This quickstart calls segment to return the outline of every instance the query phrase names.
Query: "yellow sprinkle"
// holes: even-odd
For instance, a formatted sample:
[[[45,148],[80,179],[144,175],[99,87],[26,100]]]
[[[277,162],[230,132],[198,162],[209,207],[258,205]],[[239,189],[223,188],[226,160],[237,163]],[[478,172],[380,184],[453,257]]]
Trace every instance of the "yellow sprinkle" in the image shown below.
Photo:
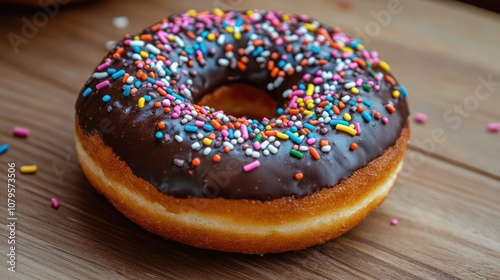
[[[314,103],[307,103],[306,108],[309,109],[313,109],[314,107]]]
[[[354,51],[352,48],[348,47],[343,47],[342,50],[343,52],[348,53],[353,53]]]
[[[233,33],[234,30],[232,26],[228,26],[225,28],[228,33]]]
[[[290,18],[288,14],[284,14],[282,17],[282,20],[286,22],[287,20],[288,22]]]
[[[289,136],[283,133],[279,132],[278,131],[276,136],[279,138],[284,140],[288,140],[289,138]]]
[[[399,98],[400,94],[401,93],[397,90],[395,90],[392,92],[392,96],[395,98]]]
[[[300,98],[297,98],[296,102],[299,103],[303,103],[303,98],[299,97]]]
[[[346,132],[354,136],[357,133],[355,129],[341,124],[337,124],[335,128],[338,130]]]
[[[316,26],[310,23],[305,23],[304,26],[305,26],[307,30],[311,32],[316,30]]]
[[[212,140],[208,138],[204,138],[202,141],[204,145],[209,146],[212,144]]]
[[[358,94],[359,92],[358,88],[354,87],[352,89],[351,87],[351,92],[354,94]]]
[[[271,125],[267,125],[265,128],[266,131],[268,131],[272,129],[272,126]]]
[[[249,16],[252,16],[254,14],[253,10],[247,10],[246,14]]]
[[[305,109],[302,113],[306,115],[311,115],[315,113],[312,111],[306,110]]]
[[[140,51],[139,55],[140,53],[141,57],[146,58],[149,56],[147,52],[143,51]]]
[[[139,98],[138,103],[138,108],[143,108],[145,104],[145,99],[146,98],[143,97]]]
[[[186,12],[188,16],[189,15],[191,17],[195,17],[197,14],[196,10],[192,9],[191,9]]]
[[[169,41],[173,42],[174,40],[175,42],[175,37],[172,35],[168,35],[168,37],[167,37]]]
[[[221,9],[217,8],[214,8],[213,10],[214,14],[218,15],[217,16],[221,17],[225,14],[224,13]]]
[[[21,166],[20,171],[21,173],[26,174],[31,174],[36,173],[37,169],[37,165],[31,165],[29,166]]]
[[[211,33],[207,35],[207,39],[210,41],[216,40],[215,39],[215,35],[212,33]]]
[[[365,49],[364,45],[360,44],[357,46],[357,50],[361,50],[360,51]]]
[[[306,96],[312,96],[314,92],[314,85],[312,84],[308,84],[306,91]]]
[[[391,68],[385,61],[380,61],[379,64],[380,68],[384,70],[386,72],[390,72]]]
[[[236,40],[240,40],[241,38],[241,33],[237,32],[239,33],[234,33],[234,37]]]
[[[343,116],[344,120],[349,121],[352,119],[350,114],[346,113],[345,112]]]
[[[137,36],[133,36],[135,37],[132,39],[136,41],[140,39],[139,36],[135,35]]]
[[[355,129],[355,125],[354,124],[350,124],[349,126],[350,128]]]

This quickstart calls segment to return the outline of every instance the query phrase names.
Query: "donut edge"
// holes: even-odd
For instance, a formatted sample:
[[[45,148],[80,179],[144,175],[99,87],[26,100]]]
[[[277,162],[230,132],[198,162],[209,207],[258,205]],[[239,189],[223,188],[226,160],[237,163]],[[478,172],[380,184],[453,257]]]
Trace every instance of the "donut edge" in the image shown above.
[[[106,146],[98,134],[84,135],[76,116],[75,121],[76,147],[77,155],[83,172],[93,187],[104,196],[124,215],[145,229],[166,238],[194,246],[208,249],[249,254],[275,253],[301,249],[319,244],[342,235],[357,225],[380,205],[389,194],[401,169],[409,135],[409,127],[404,127],[395,145],[388,148],[383,154],[356,171],[349,177],[331,188],[327,188],[302,198],[286,197],[265,202],[253,200],[235,200],[220,198],[178,198],[160,193],[156,188],[146,181],[134,175],[126,163],[117,156],[110,147]]]

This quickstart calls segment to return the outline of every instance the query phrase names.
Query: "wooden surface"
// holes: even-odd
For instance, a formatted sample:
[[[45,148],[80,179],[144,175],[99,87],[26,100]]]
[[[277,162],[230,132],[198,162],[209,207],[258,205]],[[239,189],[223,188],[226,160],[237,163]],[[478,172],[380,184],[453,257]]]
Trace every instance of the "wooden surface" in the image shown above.
[[[386,26],[372,26],[372,35],[365,43],[369,49],[378,49],[384,59],[390,63],[396,76],[409,90],[412,113],[423,112],[430,118],[423,126],[411,121],[412,136],[403,172],[388,200],[360,225],[342,237],[319,246],[296,252],[255,256],[223,253],[193,248],[152,235],[126,219],[89,185],[76,163],[73,132],[74,101],[82,85],[105,53],[104,42],[118,39],[126,32],[133,33],[169,14],[193,8],[201,10],[217,6],[228,9],[260,8],[307,14],[325,23],[342,27],[348,34],[356,35],[356,30],[377,24],[373,14],[386,9],[389,1],[244,1],[240,0],[190,1],[129,1],[109,0],[61,10],[15,51],[7,38],[10,31],[22,36],[23,16],[30,20],[39,8],[25,14],[12,14],[2,9],[0,20],[0,143],[9,143],[11,149],[0,157],[0,218],[6,223],[7,163],[14,162],[18,168],[16,184],[16,274],[7,271],[7,238],[9,231],[3,226],[0,232],[1,256],[0,278],[62,279],[66,278],[137,279],[227,279],[243,278],[266,279],[346,279],[353,278],[500,279],[500,133],[487,133],[485,127],[488,122],[500,122],[500,54],[500,16],[458,2],[401,0],[402,12],[392,15]],[[131,24],[124,30],[116,30],[110,22],[114,16],[128,16]],[[31,135],[26,140],[11,136],[13,126],[30,127]],[[37,164],[40,170],[34,175],[19,174],[19,165]],[[61,206],[57,211],[49,206],[53,195],[59,198]],[[453,109],[465,102],[464,113],[454,113]],[[488,88],[480,85],[488,78],[494,82]],[[399,226],[389,225],[391,218],[399,219]],[[487,96],[479,101],[474,93]]]

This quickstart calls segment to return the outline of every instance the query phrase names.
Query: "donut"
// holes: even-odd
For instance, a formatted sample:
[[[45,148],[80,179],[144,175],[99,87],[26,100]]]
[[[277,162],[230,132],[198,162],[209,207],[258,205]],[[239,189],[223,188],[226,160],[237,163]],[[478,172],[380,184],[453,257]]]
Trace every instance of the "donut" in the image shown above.
[[[199,12],[194,10],[172,15],[144,29],[140,34],[124,36],[96,67],[78,95],[75,119],[76,149],[81,168],[91,184],[127,217],[145,229],[168,239],[207,249],[250,254],[272,253],[296,250],[323,243],[344,234],[358,224],[381,204],[391,190],[401,168],[409,134],[407,91],[392,75],[389,64],[379,58],[377,51],[367,51],[360,41],[347,36],[338,28],[328,27],[307,16],[271,11],[227,11],[215,10]]]

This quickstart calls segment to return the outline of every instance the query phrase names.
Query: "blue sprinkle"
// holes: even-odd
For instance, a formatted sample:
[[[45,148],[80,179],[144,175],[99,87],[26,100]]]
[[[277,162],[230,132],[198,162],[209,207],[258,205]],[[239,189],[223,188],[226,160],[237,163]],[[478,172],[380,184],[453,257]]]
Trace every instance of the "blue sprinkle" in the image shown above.
[[[123,93],[124,96],[129,96],[131,88],[129,85],[125,85]]]
[[[340,100],[336,99],[333,101],[334,105],[336,105],[340,102],[338,101]]]
[[[144,95],[144,98],[146,102],[150,102],[152,99],[153,98],[149,95]]]
[[[242,18],[238,17],[239,18],[236,18],[235,26],[240,26],[244,23],[243,22]]]
[[[355,49],[356,48],[359,46],[360,42],[357,40],[352,41],[349,45],[350,47]]]
[[[107,71],[109,74],[113,74],[117,72],[118,71],[114,68],[108,68]]]
[[[106,94],[106,96],[105,94],[102,98],[102,101],[107,102],[109,102],[111,100],[111,96]]]
[[[118,79],[125,75],[126,71],[123,69],[122,69],[118,71],[113,74],[112,73],[112,78],[114,79]]]
[[[177,99],[181,100],[183,103],[185,100],[185,98],[173,92],[170,94],[175,97]]]
[[[352,100],[350,102],[349,100],[349,105],[354,106],[356,105],[356,101]]]
[[[342,120],[331,120],[330,123],[330,125],[334,127],[338,124],[343,124],[341,125],[349,126],[349,122]]]
[[[289,136],[290,140],[291,140],[295,143],[300,145],[301,144],[303,140],[299,137],[294,134],[289,130],[285,131],[284,133]]]
[[[136,88],[140,88],[142,84],[141,81],[137,80],[138,81],[135,81],[134,85]]]
[[[372,117],[366,112],[368,111],[365,111],[361,114],[363,118],[366,122],[370,122],[372,119]]]
[[[132,50],[136,53],[140,53],[141,49],[139,46],[132,46]]]
[[[226,28],[228,26],[227,22],[223,21],[221,25],[222,28]]]
[[[310,48],[312,49],[310,50],[314,53],[312,54],[316,54],[320,53],[320,49],[318,47],[314,46]]]
[[[150,77],[149,78],[148,76],[147,81],[153,84],[156,83],[156,80]]]
[[[265,49],[261,46],[259,46],[252,52],[252,56],[256,57],[257,56],[261,54],[264,50]]]
[[[399,89],[402,94],[404,98],[406,98],[408,94],[406,89],[402,84],[399,88]]]
[[[187,132],[194,133],[198,131],[198,127],[196,126],[190,125],[186,125],[185,127],[184,125],[184,130]]]
[[[201,35],[202,37],[206,37],[211,33],[207,30],[206,30],[202,32]]]
[[[250,127],[252,126],[247,126],[247,131],[250,133],[254,132],[252,131],[254,130]]]
[[[277,109],[277,113],[278,115],[282,115],[284,113],[284,109],[280,107],[280,108]]]
[[[231,139],[235,138],[234,137],[234,133],[233,129],[229,129],[228,132],[229,135],[227,136]]]
[[[306,88],[305,84],[302,83],[298,85],[299,89],[303,90],[307,89]]]
[[[89,87],[87,87],[82,94],[83,97],[86,97],[92,93],[92,89]]]
[[[173,92],[172,88],[169,87],[166,89],[167,93],[172,94]]]
[[[186,47],[185,49],[186,53],[190,55],[194,54],[194,50],[190,48]],[[193,47],[197,48],[197,45],[196,45]]]
[[[3,144],[1,144],[0,147],[0,154],[4,154],[9,148],[9,145],[5,143]]]
[[[368,100],[363,100],[363,105],[364,103],[367,107],[371,107],[372,106],[372,102]]]
[[[303,126],[312,132],[315,131],[315,127],[312,125],[308,123],[303,123]]]
[[[264,131],[265,127],[263,124],[260,124],[258,127],[258,128],[260,131]]]
[[[292,126],[290,129],[292,133],[293,132],[294,133],[298,131],[298,128],[296,126]]]
[[[202,42],[198,45],[200,45],[200,48],[203,54],[206,55],[207,51],[205,44]]]
[[[150,53],[149,58],[153,60],[156,58],[156,55],[152,54],[151,55]]]
[[[155,133],[155,137],[158,139],[164,138],[163,137],[163,133],[159,131]]]
[[[307,133],[307,137],[308,139],[315,138],[314,134],[313,133],[309,133],[308,135]]]
[[[326,99],[328,101],[333,102],[334,100],[335,99],[331,96],[327,96]]]
[[[331,116],[335,115],[334,114],[334,111],[332,110],[328,110],[328,114]]]
[[[171,76],[172,76],[173,72],[169,69],[167,68],[163,68],[164,72],[165,70],[166,75]]]
[[[332,109],[332,104],[329,104],[325,106],[324,109],[326,111],[328,111]]]
[[[209,124],[205,124],[203,127],[204,130],[208,132],[210,132],[214,130],[213,126]]]
[[[281,70],[286,64],[286,62],[284,60],[280,60],[278,63],[278,66]]]

